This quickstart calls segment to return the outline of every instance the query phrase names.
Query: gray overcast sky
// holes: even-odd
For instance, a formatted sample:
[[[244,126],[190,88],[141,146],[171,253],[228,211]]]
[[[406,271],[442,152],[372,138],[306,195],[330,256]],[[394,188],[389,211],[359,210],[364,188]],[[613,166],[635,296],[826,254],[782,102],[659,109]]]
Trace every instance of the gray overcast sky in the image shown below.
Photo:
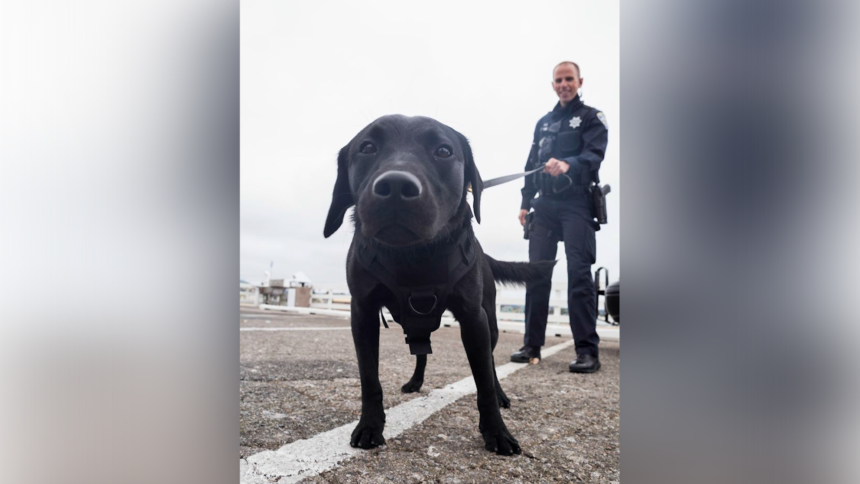
[[[346,2],[242,1],[241,6],[241,174],[240,277],[250,282],[259,283],[270,262],[274,261],[273,278],[287,278],[302,270],[317,284],[345,285],[345,256],[354,230],[348,221],[329,240],[322,233],[336,174],[336,154],[360,129],[379,116],[393,113],[431,116],[468,136],[482,177],[488,179],[523,170],[535,124],[558,100],[550,86],[552,66],[565,59],[579,63],[584,81],[581,93],[585,102],[605,112],[609,126],[609,144],[600,179],[614,188],[609,197],[609,223],[597,233],[597,265],[608,267],[613,281],[619,278],[619,206],[623,191],[619,176],[619,10],[617,1],[565,1],[498,2],[432,2],[356,1]],[[487,190],[483,196],[481,225],[474,223],[476,233],[487,253],[500,260],[528,260],[528,248],[517,219],[521,180]],[[560,245],[554,281],[566,281],[564,251]]]

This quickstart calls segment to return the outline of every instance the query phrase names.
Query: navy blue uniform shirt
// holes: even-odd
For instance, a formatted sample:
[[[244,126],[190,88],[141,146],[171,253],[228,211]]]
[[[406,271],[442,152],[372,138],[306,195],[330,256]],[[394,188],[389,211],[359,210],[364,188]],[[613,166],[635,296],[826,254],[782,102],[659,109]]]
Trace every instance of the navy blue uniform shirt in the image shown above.
[[[531,150],[525,168],[525,172],[539,166],[538,154],[540,142],[552,124],[560,121],[560,128],[552,150],[552,157],[568,163],[570,168],[566,175],[570,177],[574,186],[585,186],[595,179],[604,157],[608,139],[608,129],[604,114],[595,108],[585,105],[578,95],[563,108],[558,102],[552,111],[541,118],[536,125]],[[538,178],[549,174],[536,173],[525,177],[525,184],[522,190],[522,209],[529,210],[531,201],[539,190]]]

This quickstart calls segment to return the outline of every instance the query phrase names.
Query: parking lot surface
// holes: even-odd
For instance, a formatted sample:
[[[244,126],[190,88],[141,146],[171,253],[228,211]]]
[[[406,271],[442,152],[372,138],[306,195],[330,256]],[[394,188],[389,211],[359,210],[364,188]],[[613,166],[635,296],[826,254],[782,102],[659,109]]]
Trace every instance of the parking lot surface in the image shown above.
[[[620,481],[619,414],[620,342],[605,339],[600,343],[602,370],[588,375],[569,373],[567,366],[576,356],[572,345],[534,365],[522,365],[500,382],[513,405],[501,413],[510,431],[519,441],[524,454],[506,458],[484,450],[479,430],[475,393],[467,394],[391,439],[385,431],[386,446],[359,452],[321,473],[309,472],[298,477],[278,477],[255,468],[254,458],[355,422],[360,416],[360,381],[348,319],[327,316],[303,315],[242,308],[240,314],[240,481],[250,483],[281,482],[397,482],[477,483],[492,482],[582,482],[611,483]],[[379,371],[386,411],[472,376],[457,327],[443,327],[432,334],[433,354],[429,356],[424,384],[419,394],[402,394],[400,388],[410,377],[415,365],[399,325],[390,322],[390,329],[381,328]],[[502,333],[494,354],[497,368],[508,363],[510,354],[522,346],[522,333]],[[545,350],[571,338],[547,337]]]

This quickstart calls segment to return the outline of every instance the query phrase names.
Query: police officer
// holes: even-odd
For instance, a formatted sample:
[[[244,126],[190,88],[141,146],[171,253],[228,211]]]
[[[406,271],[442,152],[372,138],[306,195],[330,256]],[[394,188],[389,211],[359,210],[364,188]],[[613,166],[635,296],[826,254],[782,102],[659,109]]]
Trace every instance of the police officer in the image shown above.
[[[531,261],[556,259],[558,242],[563,241],[567,260],[568,286],[568,312],[578,358],[568,366],[571,372],[592,373],[600,368],[598,349],[596,294],[591,272],[596,256],[595,230],[599,227],[594,220],[589,185],[598,180],[598,170],[604,157],[608,136],[606,120],[602,112],[583,103],[578,93],[583,81],[577,64],[565,60],[554,68],[552,86],[559,99],[553,110],[538,121],[534,133],[533,142],[526,166],[527,172],[546,162],[544,170],[526,177],[519,219],[523,225],[531,218],[529,237],[529,257]],[[523,349],[511,355],[511,361],[539,363],[540,349],[544,344],[551,288],[551,282],[528,284],[526,290],[526,330]],[[529,216],[529,208],[535,209]]]

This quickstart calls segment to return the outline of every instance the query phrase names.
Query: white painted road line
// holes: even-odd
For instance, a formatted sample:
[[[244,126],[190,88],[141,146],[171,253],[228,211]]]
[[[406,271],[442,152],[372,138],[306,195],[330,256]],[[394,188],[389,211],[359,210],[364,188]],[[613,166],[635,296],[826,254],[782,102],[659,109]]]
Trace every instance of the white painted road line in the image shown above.
[[[349,446],[350,436],[358,420],[345,425],[317,435],[309,439],[301,440],[288,444],[275,451],[265,451],[240,460],[240,484],[267,484],[276,482],[280,484],[294,483],[336,467],[341,463],[366,451]],[[436,412],[463,397],[476,392],[474,378],[470,376],[457,382],[435,390],[427,395],[414,398],[386,411],[386,423],[384,434],[385,439],[392,439],[414,426],[422,422]],[[497,377],[501,380],[514,372],[527,366],[527,363],[507,363],[496,368]],[[573,345],[574,341],[568,341],[543,350],[542,357],[547,358]]]
[[[332,310],[316,308],[295,307],[261,304],[259,307],[260,310],[268,310],[286,312],[290,312],[302,314],[312,314],[319,315],[334,316],[346,318],[350,318],[350,311]]]
[[[260,327],[245,327],[239,328],[241,332],[242,331],[322,331],[345,330],[350,330],[352,327],[276,327],[272,328]]]

